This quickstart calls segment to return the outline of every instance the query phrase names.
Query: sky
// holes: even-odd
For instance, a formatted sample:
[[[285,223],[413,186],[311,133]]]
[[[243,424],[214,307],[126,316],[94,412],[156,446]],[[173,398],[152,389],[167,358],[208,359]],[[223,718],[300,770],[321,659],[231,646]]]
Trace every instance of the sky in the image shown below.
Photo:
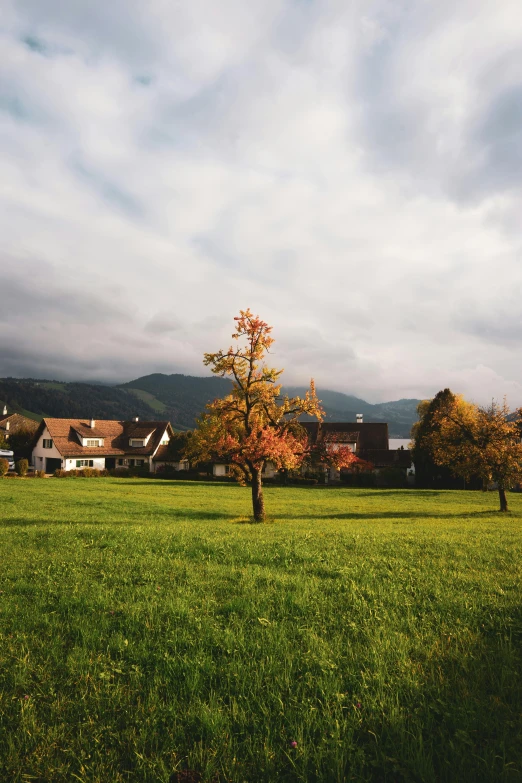
[[[371,402],[430,397],[446,386],[481,404],[506,395],[512,407],[522,405],[521,319],[522,109],[522,30],[518,0],[304,0],[110,0],[3,0],[0,31],[0,376],[120,382],[153,372],[206,375],[202,353],[229,347],[235,314],[248,307],[273,326],[272,366],[283,367],[286,384],[304,384],[313,376],[318,387],[354,394]]]

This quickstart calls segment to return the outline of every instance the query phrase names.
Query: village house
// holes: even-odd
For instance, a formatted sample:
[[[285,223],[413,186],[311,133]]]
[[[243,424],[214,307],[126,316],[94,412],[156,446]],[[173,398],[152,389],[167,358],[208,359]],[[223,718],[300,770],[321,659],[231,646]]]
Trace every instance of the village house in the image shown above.
[[[127,421],[44,418],[35,435],[32,459],[34,469],[52,473],[57,469],[70,470],[80,468],[115,469],[141,468],[154,473],[160,463],[156,458],[162,448],[167,446],[173,434],[172,425],[167,421]]]
[[[387,468],[397,468],[406,475],[411,466],[411,455],[408,449],[389,449],[389,443],[388,424],[384,422],[363,422],[363,417],[359,414],[355,423],[347,422],[301,422],[301,426],[307,431],[310,441],[314,444],[323,438],[331,441],[330,448],[348,447],[359,458],[372,464],[375,474]],[[329,481],[338,481],[340,477],[340,471],[330,467],[328,475]]]
[[[341,423],[333,422],[299,422],[306,431],[311,443],[315,444],[322,439],[329,439],[331,449],[348,447],[359,458],[371,463],[376,474],[387,468],[397,468],[406,475],[411,466],[411,456],[408,449],[389,449],[388,423],[374,422],[364,423],[362,415],[358,414],[356,422]],[[215,462],[212,467],[214,477],[227,477],[231,471],[230,465],[220,462]],[[272,463],[267,462],[263,471],[263,478],[273,478],[278,472]],[[339,481],[341,473],[337,469],[332,467],[327,472],[329,481]]]

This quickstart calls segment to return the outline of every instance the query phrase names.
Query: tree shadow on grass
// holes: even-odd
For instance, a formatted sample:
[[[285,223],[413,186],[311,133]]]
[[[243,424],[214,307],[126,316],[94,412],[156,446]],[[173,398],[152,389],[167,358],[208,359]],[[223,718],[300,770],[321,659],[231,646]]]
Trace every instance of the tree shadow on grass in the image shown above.
[[[360,743],[367,751],[373,767],[376,781],[439,783],[490,783],[495,780],[509,783],[522,780],[522,754],[520,744],[522,717],[520,706],[522,702],[522,612],[520,606],[509,609],[490,606],[483,608],[481,618],[464,632],[460,625],[454,635],[441,627],[439,639],[431,649],[425,650],[412,660],[412,666],[422,673],[417,682],[417,687],[409,687],[398,695],[400,707],[389,714],[385,710],[380,721],[365,720],[363,707]]]
[[[203,520],[207,521],[214,520],[227,520],[232,521],[237,519],[237,515],[226,512],[206,510],[182,509],[160,509],[154,509],[154,518],[150,519],[150,515],[130,512],[120,518],[104,518],[103,511],[100,512],[99,518],[92,518],[88,516],[81,518],[53,518],[43,517],[39,519],[30,519],[23,517],[10,516],[0,521],[0,527],[27,527],[45,525],[66,526],[77,525],[81,526],[90,525],[110,526],[115,525],[129,526],[140,524],[160,525],[173,520],[199,522]]]
[[[474,511],[459,513],[431,513],[423,511],[408,511],[400,512],[390,511],[363,512],[332,513],[326,514],[319,513],[305,514],[284,514],[285,519],[295,519],[303,520],[307,519],[324,520],[367,520],[392,519],[414,519],[422,521],[424,519],[442,519],[440,520],[475,518],[489,517],[498,514],[501,519],[511,516],[519,517],[519,514],[504,514],[495,509]]]

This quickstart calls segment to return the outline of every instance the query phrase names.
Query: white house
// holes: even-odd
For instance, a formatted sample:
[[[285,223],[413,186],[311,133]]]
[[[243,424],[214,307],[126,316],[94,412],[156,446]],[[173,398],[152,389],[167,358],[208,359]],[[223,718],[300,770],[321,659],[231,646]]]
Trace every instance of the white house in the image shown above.
[[[32,453],[32,464],[35,469],[51,473],[60,468],[66,470],[88,467],[102,469],[127,468],[132,467],[147,468],[153,473],[156,468],[155,456],[162,446],[167,446],[174,432],[169,421],[153,421],[139,422],[138,418],[133,421],[95,420],[44,418],[35,436],[35,443]]]

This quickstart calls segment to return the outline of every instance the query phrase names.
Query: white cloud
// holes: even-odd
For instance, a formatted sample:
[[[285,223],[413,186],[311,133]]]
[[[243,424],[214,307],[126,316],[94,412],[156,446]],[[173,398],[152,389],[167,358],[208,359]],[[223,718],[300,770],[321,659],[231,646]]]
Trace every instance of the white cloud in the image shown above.
[[[26,330],[21,338],[17,314],[0,314],[8,348],[0,358],[0,375],[24,373],[121,380],[158,370],[202,372],[201,353],[229,344],[233,315],[248,305],[275,326],[275,363],[286,367],[285,381],[300,382],[313,374],[318,384],[377,400],[406,396],[429,396],[447,384],[475,398],[520,394],[522,374],[515,357],[516,303],[521,283],[519,208],[517,113],[522,49],[518,3],[506,0],[500,10],[484,0],[460,4],[397,2],[268,2],[252,6],[236,0],[182,4],[124,2],[83,4],[18,0],[7,7],[1,37],[4,76],[0,88],[0,172],[2,277],[17,290]],[[20,284],[36,268],[37,289]]]

